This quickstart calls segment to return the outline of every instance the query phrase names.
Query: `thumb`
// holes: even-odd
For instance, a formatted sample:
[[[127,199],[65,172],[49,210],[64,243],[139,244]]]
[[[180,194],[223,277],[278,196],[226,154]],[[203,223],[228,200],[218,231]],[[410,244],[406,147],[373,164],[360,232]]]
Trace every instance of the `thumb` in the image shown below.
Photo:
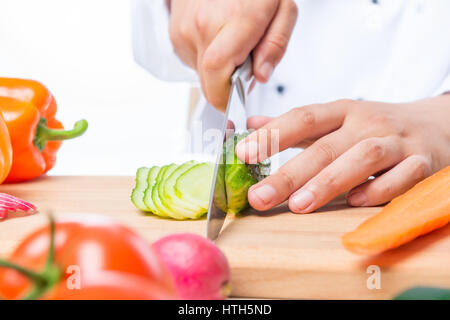
[[[281,60],[284,55],[297,20],[298,10],[296,4],[291,0],[281,0],[278,10],[271,24],[267,30],[265,35],[253,51],[254,65],[254,74],[257,81],[264,83],[268,81],[275,67]]]

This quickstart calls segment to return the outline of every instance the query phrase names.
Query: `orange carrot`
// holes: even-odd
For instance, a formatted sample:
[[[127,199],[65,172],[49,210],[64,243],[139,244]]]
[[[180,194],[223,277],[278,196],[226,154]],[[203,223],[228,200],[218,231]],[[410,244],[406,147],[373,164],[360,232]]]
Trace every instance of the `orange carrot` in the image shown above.
[[[346,234],[342,237],[342,242],[345,248],[355,253],[370,255],[378,254],[385,251],[399,246],[411,241],[420,236],[442,227],[450,222],[450,166],[447,167],[419,183],[407,192],[391,201],[388,205],[383,208],[381,212],[365,221],[353,231]]]

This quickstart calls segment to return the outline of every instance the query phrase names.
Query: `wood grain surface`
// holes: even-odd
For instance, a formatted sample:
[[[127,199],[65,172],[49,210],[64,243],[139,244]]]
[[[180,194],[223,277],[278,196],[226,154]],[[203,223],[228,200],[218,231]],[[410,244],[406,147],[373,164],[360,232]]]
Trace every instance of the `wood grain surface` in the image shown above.
[[[341,198],[316,213],[304,215],[291,214],[285,205],[261,214],[251,210],[241,216],[227,219],[225,226],[217,242],[228,258],[232,269],[233,297],[339,299],[388,299],[400,291],[415,285],[429,285],[450,287],[450,225],[400,248],[375,257],[363,257],[348,252],[340,245],[340,235],[353,229],[365,219],[378,212],[381,208],[348,208]],[[35,203],[42,212],[32,216],[8,218],[0,223],[0,255],[4,256],[11,252],[21,239],[37,227],[46,223],[45,211],[50,208],[57,217],[78,213],[107,215],[122,222],[150,241],[171,233],[190,232],[205,235],[206,220],[192,221],[179,221],[167,220],[140,213],[130,202],[129,198],[135,179],[131,177],[80,177],[44,177],[32,182],[0,185],[0,192],[6,192]],[[367,267],[375,265],[381,269],[380,289],[368,289],[367,280],[372,274],[367,272]]]

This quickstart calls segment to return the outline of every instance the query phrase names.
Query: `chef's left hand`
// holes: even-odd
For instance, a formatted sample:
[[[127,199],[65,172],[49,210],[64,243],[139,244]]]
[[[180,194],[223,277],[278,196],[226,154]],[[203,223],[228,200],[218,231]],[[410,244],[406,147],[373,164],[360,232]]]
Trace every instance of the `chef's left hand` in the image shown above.
[[[277,152],[292,147],[302,147],[307,148],[283,166],[276,172],[251,188],[248,195],[251,206],[258,210],[267,210],[289,199],[289,209],[296,213],[309,213],[324,205],[340,194],[350,191],[347,196],[348,203],[353,206],[372,206],[385,203],[404,192],[426,177],[450,164],[450,95],[444,95],[411,103],[399,104],[345,100],[324,104],[296,108],[275,119],[256,117],[249,120],[248,126],[258,129],[237,145],[236,154],[243,161],[253,163],[263,160]],[[271,151],[271,146],[278,130],[279,147]],[[372,175],[376,178],[368,180]]]

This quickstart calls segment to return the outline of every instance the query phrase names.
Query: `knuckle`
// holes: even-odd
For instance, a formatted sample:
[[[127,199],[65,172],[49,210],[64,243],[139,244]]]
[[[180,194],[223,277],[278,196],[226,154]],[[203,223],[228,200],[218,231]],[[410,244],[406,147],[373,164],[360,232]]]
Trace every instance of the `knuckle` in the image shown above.
[[[416,156],[411,158],[411,173],[413,177],[419,180],[421,180],[427,177],[431,174],[431,166],[429,162],[425,157],[420,156]]]
[[[192,34],[190,26],[186,24],[182,24],[177,28],[178,37],[183,40],[188,40],[191,38]]]
[[[249,21],[250,25],[260,26],[264,25],[268,25],[267,24],[270,18],[270,12],[266,12],[265,10],[261,10],[253,13],[251,18]]]
[[[358,102],[357,100],[349,99],[340,99],[334,102],[337,106],[340,106],[350,108],[354,107]]]
[[[384,134],[385,135],[392,133],[397,132],[396,127],[393,122],[391,118],[385,115],[381,114],[378,114],[371,116],[368,121],[369,124],[370,122],[370,126],[380,134]]]
[[[214,53],[216,52],[209,51],[207,52],[206,52],[202,60],[201,65],[202,69],[206,71],[212,71],[221,69],[224,65],[224,64],[219,54]]]
[[[314,113],[310,110],[300,107],[298,107],[291,110],[292,116],[299,120],[301,123],[301,125],[308,127],[306,128],[311,128],[315,126],[316,122],[316,117]]]
[[[293,176],[284,170],[280,169],[279,171],[278,169],[277,175],[280,179],[282,181],[282,185],[286,186],[290,192],[293,192],[296,188],[296,184]]]
[[[311,111],[307,110],[303,110],[301,119],[302,119],[303,124],[308,127],[314,127],[316,123],[316,118],[315,114]]]
[[[281,33],[275,33],[266,39],[267,43],[267,44],[277,55],[281,55],[282,56],[285,52],[287,48],[289,42],[289,38],[285,35]]]
[[[170,39],[174,45],[175,46],[180,46],[186,41],[190,38],[191,33],[188,26],[184,24],[180,24],[182,25],[172,25],[169,29],[169,33]]]
[[[314,184],[316,185],[318,189],[323,190],[336,190],[340,187],[339,186],[336,176],[327,173],[319,176]]]
[[[385,125],[389,124],[389,119],[385,115],[379,114],[377,114],[371,117],[371,122],[381,125]]]
[[[372,196],[372,198],[378,199],[381,201],[388,201],[392,196],[394,192],[394,190],[391,184],[383,184],[375,183],[377,184],[373,184],[371,192]],[[370,196],[370,192],[368,195]]]
[[[194,23],[197,30],[198,31],[203,31],[207,29],[209,22],[209,17],[203,13],[200,13],[200,12],[196,14],[194,18]]]
[[[386,152],[386,148],[385,145],[378,139],[374,138],[372,139],[368,139],[361,142],[361,146],[363,154],[363,159],[369,162],[370,163],[374,163],[379,161],[384,158]]]
[[[317,146],[319,157],[323,162],[322,165],[327,165],[333,162],[337,159],[338,155],[336,149],[330,144],[326,142],[322,142],[317,145]]]

